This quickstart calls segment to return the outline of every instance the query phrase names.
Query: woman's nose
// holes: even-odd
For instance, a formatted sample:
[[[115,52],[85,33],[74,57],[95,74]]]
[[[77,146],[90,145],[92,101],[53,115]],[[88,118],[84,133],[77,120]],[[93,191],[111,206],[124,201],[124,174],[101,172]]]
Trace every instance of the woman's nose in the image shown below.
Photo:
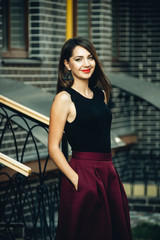
[[[86,66],[90,66],[90,63],[88,59],[84,59],[84,65]]]

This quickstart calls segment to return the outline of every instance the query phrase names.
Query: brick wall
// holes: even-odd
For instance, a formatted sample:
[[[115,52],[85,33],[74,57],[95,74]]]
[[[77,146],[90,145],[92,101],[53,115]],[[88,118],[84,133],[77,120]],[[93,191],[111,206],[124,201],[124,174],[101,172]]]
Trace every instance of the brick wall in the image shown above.
[[[66,20],[66,1],[64,0],[57,1],[49,0],[45,1],[39,0],[29,0],[29,56],[27,56],[31,59],[40,59],[40,65],[31,64],[28,60],[28,65],[19,64],[19,65],[14,64],[10,65],[2,65],[1,70],[1,78],[9,78],[14,79],[25,82],[27,84],[31,84],[39,87],[47,91],[55,92],[56,88],[57,72],[57,66],[59,58],[61,47],[65,40],[66,36],[65,24]]]
[[[160,20],[159,9],[160,11],[160,3],[157,1],[151,0],[143,1],[131,1],[131,19],[130,23],[131,27],[131,48],[133,49],[131,53],[131,59],[130,70],[133,75],[140,78],[158,85],[160,85],[160,67],[159,63],[160,57],[159,53],[160,49],[160,36],[159,32]]]
[[[112,55],[111,48],[112,38],[111,40],[112,31],[112,27],[111,29],[112,23],[112,15],[111,0],[102,0],[96,1],[98,0],[94,0],[92,1],[91,10],[91,39],[97,51],[99,58],[102,63],[104,69],[108,71],[111,70],[111,57]]]
[[[118,45],[117,55],[112,63],[112,71],[119,72],[125,72],[138,78],[141,80],[148,81],[158,86],[160,85],[160,72],[159,65],[160,57],[159,53],[160,47],[160,37],[159,33],[160,21],[160,14],[159,16],[160,4],[158,1],[132,1],[122,0],[117,2],[118,14],[115,20],[115,5],[112,5],[112,25],[114,21],[118,21],[118,28],[112,32],[113,38],[117,33]],[[160,147],[160,137],[159,133],[160,111],[146,102],[136,97],[130,96],[115,87],[112,94],[113,110],[113,128],[118,130],[121,128],[134,130],[138,135],[138,144],[130,148],[128,156],[127,151],[125,156],[120,152],[116,155],[115,164],[119,168],[119,172],[123,181],[146,182],[156,183],[160,177],[160,171],[159,167],[160,161],[160,155],[159,151]],[[128,165],[128,169],[124,177],[123,173],[123,167],[120,168],[118,162],[126,162]]]

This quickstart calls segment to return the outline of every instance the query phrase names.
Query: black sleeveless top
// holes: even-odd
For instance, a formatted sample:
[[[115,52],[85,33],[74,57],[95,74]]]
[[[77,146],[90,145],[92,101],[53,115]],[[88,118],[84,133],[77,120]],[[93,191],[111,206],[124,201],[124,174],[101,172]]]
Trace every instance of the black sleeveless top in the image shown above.
[[[65,127],[65,132],[69,143],[73,151],[92,152],[102,152],[109,153],[111,152],[110,133],[112,115],[111,111],[105,103],[104,100],[104,93],[97,87],[92,90],[94,95],[92,99],[87,98],[85,97],[75,90],[71,88],[69,89],[65,89],[71,96],[72,101],[75,105],[76,111],[76,118],[70,124],[67,120]]]

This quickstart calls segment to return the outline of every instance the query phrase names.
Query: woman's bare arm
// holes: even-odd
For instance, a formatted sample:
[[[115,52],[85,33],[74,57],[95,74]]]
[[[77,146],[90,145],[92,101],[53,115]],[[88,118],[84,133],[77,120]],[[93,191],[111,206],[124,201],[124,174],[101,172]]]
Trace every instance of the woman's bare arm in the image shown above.
[[[66,176],[73,184],[74,185],[76,190],[77,190],[78,186],[78,174],[71,168],[66,159],[60,148],[60,144],[62,139],[64,129],[67,118],[70,112],[70,107],[72,102],[69,94],[63,91],[58,94],[57,94],[51,107],[50,116],[49,132],[48,141],[48,146],[49,154],[50,156],[57,166]]]

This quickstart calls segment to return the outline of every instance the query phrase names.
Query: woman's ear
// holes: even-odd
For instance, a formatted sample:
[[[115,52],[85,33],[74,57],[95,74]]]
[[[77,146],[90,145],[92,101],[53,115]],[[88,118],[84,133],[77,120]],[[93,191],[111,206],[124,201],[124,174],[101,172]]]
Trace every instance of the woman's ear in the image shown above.
[[[65,58],[64,63],[64,64],[68,70],[71,70],[69,66],[69,63]]]

